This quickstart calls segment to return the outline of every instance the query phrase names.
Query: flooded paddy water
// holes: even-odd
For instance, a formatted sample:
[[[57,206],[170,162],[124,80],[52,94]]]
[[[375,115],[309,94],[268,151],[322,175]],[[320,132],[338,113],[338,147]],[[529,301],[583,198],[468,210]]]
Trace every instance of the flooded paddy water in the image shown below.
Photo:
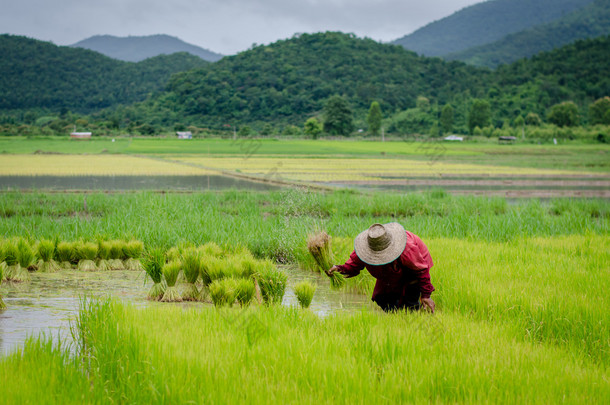
[[[143,271],[122,271],[86,272],[74,270],[63,270],[55,273],[31,273],[32,281],[25,283],[3,283],[0,289],[7,308],[0,311],[0,355],[5,355],[22,345],[28,336],[37,336],[42,333],[55,338],[59,336],[63,342],[71,342],[70,323],[74,321],[79,309],[80,301],[84,298],[100,298],[111,297],[139,306],[168,305],[180,305],[186,308],[212,308],[212,303],[188,302],[172,304],[147,301],[146,296],[151,285]],[[299,306],[291,286],[302,280],[308,280],[318,286],[309,310],[324,318],[337,311],[350,311],[374,307],[367,295],[331,290],[326,276],[292,267],[283,268],[288,275],[288,285],[282,304],[286,306]]]

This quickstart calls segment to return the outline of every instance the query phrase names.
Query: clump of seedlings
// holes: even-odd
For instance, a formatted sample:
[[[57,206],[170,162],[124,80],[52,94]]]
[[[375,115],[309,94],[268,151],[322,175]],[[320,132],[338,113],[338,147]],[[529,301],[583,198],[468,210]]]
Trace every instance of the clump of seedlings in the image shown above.
[[[161,300],[166,290],[166,289],[163,283],[163,268],[165,264],[165,255],[164,250],[160,248],[156,248],[149,251],[143,258],[142,264],[144,269],[153,282],[153,285],[148,293],[147,298],[151,300]]]
[[[111,266],[109,261],[111,253],[111,245],[108,241],[98,240],[98,257],[97,266],[100,271],[106,271],[111,270]]]
[[[253,279],[246,279],[242,278],[242,279],[235,280],[235,297],[240,306],[243,307],[249,306],[255,294],[255,285]]]
[[[163,266],[162,270],[166,283],[167,287],[165,292],[161,300],[163,302],[181,302],[182,298],[176,287],[176,283],[180,272],[182,268],[182,265],[180,261],[175,260],[168,263]]]
[[[219,258],[223,256],[224,255],[224,251],[223,250],[220,246],[213,242],[208,242],[198,248],[203,255],[206,256]]]
[[[4,277],[4,272],[6,267],[7,267],[5,262],[3,261],[1,257],[0,258],[0,286],[2,283],[2,281]],[[1,295],[0,296],[0,310],[5,309],[6,307]],[[1,256],[1,252],[0,254]]]
[[[78,270],[85,271],[97,271],[98,269],[95,262],[98,252],[98,246],[96,243],[88,242],[84,242],[76,245],[76,257],[78,260]]]
[[[11,280],[17,282],[23,282],[31,280],[28,270],[29,268],[35,269],[36,257],[34,251],[28,242],[23,239],[19,239],[16,246],[16,255],[17,263],[13,267],[13,271],[11,275]]]
[[[38,263],[38,270],[41,272],[54,272],[59,270],[59,266],[54,259],[55,253],[55,242],[48,240],[41,240],[37,246],[37,252],[40,259]]]
[[[142,266],[140,260],[144,247],[142,241],[132,240],[124,244],[123,249],[123,253],[126,258],[124,263],[124,267],[128,270],[142,270]]]
[[[324,272],[330,279],[331,287],[337,289],[341,287],[345,284],[345,278],[339,272],[328,272],[333,267],[334,257],[331,248],[331,237],[325,232],[323,231],[309,236],[307,243],[308,250],[315,260],[319,268],[319,271]]]
[[[4,274],[4,278],[9,281],[12,281],[13,275],[17,272],[20,267],[17,257],[17,246],[15,242],[10,240],[5,240],[2,247],[3,262],[7,265]]]
[[[59,261],[60,268],[65,269],[72,269],[72,262],[75,258],[75,245],[72,243],[63,241],[57,244],[56,253],[57,260]]]
[[[293,288],[297,299],[301,307],[304,309],[308,308],[310,305],[316,290],[316,286],[308,281],[302,281],[293,286]]]
[[[187,285],[186,289],[182,295],[182,299],[186,301],[196,301],[200,295],[200,293],[196,285],[196,283],[202,271],[202,260],[198,251],[194,248],[191,248],[184,251],[182,257],[182,269]]]
[[[256,279],[259,286],[263,302],[268,305],[281,303],[285,292],[287,280],[287,275],[283,272],[276,268],[275,264],[269,261],[265,261],[261,265],[256,275]]]
[[[212,282],[209,287],[209,291],[212,301],[216,307],[232,306],[236,299],[237,287],[237,280],[230,278],[226,278],[222,279],[219,279]]]
[[[116,241],[110,241],[110,259],[108,260],[109,264],[110,270],[123,270],[125,269],[123,261],[122,262],[123,256],[123,241],[114,240]]]

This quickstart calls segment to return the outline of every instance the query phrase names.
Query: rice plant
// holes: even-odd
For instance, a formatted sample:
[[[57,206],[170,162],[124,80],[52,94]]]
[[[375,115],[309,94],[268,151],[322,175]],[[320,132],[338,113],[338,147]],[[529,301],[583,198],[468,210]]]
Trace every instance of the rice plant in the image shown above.
[[[162,270],[166,283],[167,287],[165,292],[161,300],[163,302],[181,302],[182,298],[176,287],[176,283],[180,272],[182,268],[182,262],[175,260],[168,263],[163,266]]]
[[[124,265],[127,270],[142,270],[142,266],[139,259],[143,251],[144,247],[143,242],[136,240],[131,240],[123,245],[123,253],[126,258]]]
[[[98,269],[102,271],[106,271],[111,270],[110,262],[109,262],[111,251],[111,244],[107,241],[102,240],[98,240],[98,258],[97,265]]]
[[[85,271],[98,271],[95,261],[97,257],[98,250],[98,246],[96,243],[88,242],[83,242],[76,245],[76,252],[75,254],[78,259],[78,270]]]
[[[324,272],[330,279],[331,288],[340,289],[345,283],[345,278],[339,272],[328,272],[333,267],[334,261],[334,256],[331,247],[331,237],[325,232],[323,231],[309,236],[307,242],[307,248],[317,263],[319,271]]]
[[[66,269],[72,269],[72,262],[75,257],[75,244],[68,242],[65,241],[57,243],[57,259],[59,262],[61,268]]]
[[[202,281],[204,286],[209,286],[213,281],[225,278],[226,274],[224,270],[224,260],[211,256],[203,256],[201,262],[201,275]]]
[[[209,291],[212,301],[216,307],[220,307],[227,306],[231,307],[236,300],[237,286],[237,280],[230,278],[226,278],[222,279],[219,279],[212,282],[209,287]]]
[[[302,281],[294,285],[293,289],[296,297],[301,307],[305,309],[309,307],[313,298],[314,294],[316,290],[316,286],[308,281]]]
[[[0,261],[0,287],[4,278],[4,272],[7,266],[5,262],[1,260]],[[1,295],[0,293],[0,310],[5,309],[6,307]]]
[[[235,281],[235,296],[237,301],[241,307],[246,307],[250,304],[255,294],[255,287],[254,280],[250,279],[246,279],[242,278]]]
[[[54,272],[59,270],[59,266],[54,259],[55,251],[55,242],[48,240],[41,240],[37,246],[37,252],[40,259],[38,263],[38,270],[41,272]]]
[[[287,280],[287,275],[278,269],[273,262],[265,261],[261,266],[256,275],[256,280],[260,289],[263,302],[268,305],[281,303],[285,292]]]
[[[207,256],[216,257],[218,258],[223,256],[224,252],[222,248],[220,246],[213,242],[208,242],[198,248],[201,252],[203,255]]]
[[[125,268],[123,261],[124,256],[123,251],[124,242],[119,240],[109,241],[110,245],[110,255],[109,264],[110,270],[124,270]]]
[[[194,248],[191,248],[184,251],[182,257],[182,266],[183,272],[187,285],[186,289],[182,295],[182,299],[186,301],[193,301],[197,300],[200,294],[195,283],[196,283],[202,270],[202,260],[198,251]]]
[[[33,267],[36,261],[35,253],[29,243],[24,239],[19,239],[16,245],[14,245],[16,249],[14,252],[17,262],[12,268],[11,277],[11,281],[18,282],[22,282],[29,281],[31,278],[28,271],[29,268]]]
[[[142,264],[144,269],[153,282],[153,285],[149,291],[147,297],[150,300],[160,300],[163,296],[166,289],[163,283],[163,272],[162,270],[165,264],[165,253],[163,249],[159,248],[156,248],[149,251],[144,255]]]

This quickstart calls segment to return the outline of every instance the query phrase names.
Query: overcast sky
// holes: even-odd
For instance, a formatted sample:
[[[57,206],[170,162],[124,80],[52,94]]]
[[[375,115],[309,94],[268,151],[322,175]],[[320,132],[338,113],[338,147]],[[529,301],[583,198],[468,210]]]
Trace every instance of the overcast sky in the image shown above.
[[[254,43],[265,44],[290,37],[296,33],[338,30],[382,41],[390,41],[410,33],[428,23],[446,16],[466,6],[477,3],[484,0],[0,0],[0,32],[21,35],[52,42],[59,45],[68,45],[94,35],[107,34],[118,36],[164,34],[175,36],[185,41],[222,54],[233,54],[248,48]]]

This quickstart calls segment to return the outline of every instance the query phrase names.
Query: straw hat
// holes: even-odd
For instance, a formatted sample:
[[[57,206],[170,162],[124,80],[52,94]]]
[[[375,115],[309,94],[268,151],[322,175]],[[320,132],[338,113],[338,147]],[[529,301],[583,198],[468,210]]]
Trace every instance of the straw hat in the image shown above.
[[[406,247],[407,237],[404,227],[395,222],[384,224],[374,224],[357,236],[354,243],[354,247],[357,255],[364,263],[371,265],[381,265],[393,262],[399,257]]]

